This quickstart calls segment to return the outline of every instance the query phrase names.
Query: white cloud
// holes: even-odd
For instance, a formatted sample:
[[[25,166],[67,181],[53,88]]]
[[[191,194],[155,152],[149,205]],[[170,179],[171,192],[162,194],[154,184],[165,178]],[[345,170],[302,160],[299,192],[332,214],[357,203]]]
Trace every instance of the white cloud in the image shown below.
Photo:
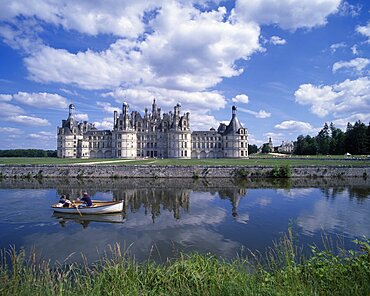
[[[367,124],[370,122],[370,114],[368,113],[364,113],[358,112],[360,113],[355,113],[349,116],[341,118],[336,119],[332,121],[336,127],[343,129],[341,130],[346,130],[347,124],[349,122],[353,124],[357,121],[359,120]]]
[[[31,106],[37,108],[63,108],[63,109],[67,107],[67,99],[57,94],[45,93],[46,92],[35,93],[19,92],[16,94],[4,94],[0,95],[0,100],[5,101],[11,101],[13,100],[23,104]]]
[[[11,96],[13,95],[7,94],[0,94],[0,101],[11,101],[13,97]]]
[[[327,24],[327,16],[337,13],[341,0],[270,0],[256,0],[252,1],[248,0],[237,0],[235,9],[233,11],[234,17],[248,21],[254,21],[260,24],[278,24],[281,28],[285,29],[310,28]]]
[[[240,108],[239,106],[238,110],[252,115],[256,117],[257,118],[261,118],[261,119],[270,117],[271,115],[271,113],[264,110],[262,110],[258,111],[258,112],[243,108]]]
[[[34,133],[29,134],[29,138],[41,140],[45,141],[54,139],[56,138],[56,134],[50,132],[40,131],[42,132]]]
[[[279,124],[275,125],[275,128],[283,130],[299,131],[306,132],[310,132],[314,129],[313,128],[310,123],[300,121],[288,120],[289,121],[284,121]]]
[[[233,99],[232,97],[232,102],[238,103],[242,103],[247,104],[249,102],[249,98],[248,96],[244,94],[239,94],[241,95],[236,95]]]
[[[14,122],[26,125],[43,126],[45,126],[50,125],[50,124],[47,119],[44,119],[32,116],[20,115],[15,115],[17,116],[12,116],[5,119],[5,120]]]
[[[88,121],[88,114],[84,113],[78,113],[76,114],[75,115],[75,119],[79,121]]]
[[[240,59],[248,60],[253,53],[261,50],[259,39],[260,29],[257,24],[227,20],[227,12],[225,8],[221,7],[216,10],[202,12],[191,5],[180,4],[174,1],[167,1],[161,8],[156,16],[148,24],[151,32],[146,34],[146,38],[138,40],[126,39],[120,39],[101,52],[96,52],[89,50],[71,53],[64,49],[55,49],[45,45],[25,58],[25,64],[29,72],[29,78],[39,82],[58,82],[68,84],[73,84],[86,89],[101,89],[118,87],[124,84],[162,87],[183,90],[199,91],[213,86],[220,82],[224,77],[233,77],[241,74],[243,70],[236,67],[235,62]]]
[[[199,112],[192,112],[190,116],[190,120],[191,130],[194,131],[207,131],[211,129],[209,128],[213,128],[217,130],[221,121],[218,121],[214,116],[207,114],[206,114]],[[228,120],[227,125],[229,122]]]
[[[345,68],[343,69],[349,68],[354,70],[355,72],[360,73],[369,65],[370,61],[369,59],[363,58],[356,58],[347,62],[345,61],[341,61],[334,63],[333,67],[332,68],[333,73],[334,73],[339,70]]]
[[[0,127],[0,133],[18,134],[21,134],[22,132],[21,130],[17,128],[7,127]]]
[[[357,44],[356,44],[352,46],[351,49],[351,50],[354,55],[359,55],[358,46]]]
[[[367,42],[370,43],[370,22],[365,26],[358,26],[356,29],[357,32],[363,35],[368,38]]]
[[[105,118],[101,121],[97,121],[93,122],[93,124],[97,129],[106,130],[112,130],[113,128],[113,115],[112,118]]]
[[[201,109],[205,112],[212,110],[218,110],[224,108],[226,104],[226,100],[225,97],[216,91],[190,92],[179,90],[170,90],[165,88],[149,87],[142,87],[140,88],[131,88],[125,89],[119,88],[112,92],[106,93],[105,96],[109,96],[115,98],[117,103],[122,103],[126,101],[131,102],[135,105],[131,107],[141,110],[151,105],[153,99],[156,98],[157,103],[167,108],[174,108],[172,107],[181,101],[184,110],[190,109],[195,110]]]
[[[347,47],[346,43],[342,42],[338,43],[336,43],[331,45],[330,47],[330,51],[333,53],[335,53],[339,48],[343,48]]]
[[[340,6],[339,9],[339,10],[340,15],[346,16],[348,15],[353,17],[358,16],[361,10],[361,6],[360,4],[352,5],[347,2],[348,1],[343,1]]]
[[[280,145],[280,144],[284,139],[285,141],[285,136],[283,133],[269,132],[268,132],[263,134],[264,135],[266,140],[265,139],[264,143],[267,143],[269,138],[271,138],[273,145],[276,146]]]
[[[97,101],[97,106],[102,107],[104,111],[105,112],[113,114],[115,112],[113,111],[121,112],[121,109],[117,107],[113,107],[110,103]]]
[[[306,84],[300,85],[299,89],[295,92],[295,101],[302,105],[310,105],[311,112],[320,117],[324,117],[330,113],[336,117],[342,117],[354,113],[361,113],[365,110],[370,110],[370,81],[368,77],[362,77],[355,80],[350,80],[348,79],[338,84],[331,85],[317,86],[310,84]]]
[[[67,99],[57,94],[52,94],[43,92],[37,93],[18,92],[18,93],[13,95],[13,99],[18,102],[31,106],[38,108],[61,108],[63,109],[67,107]]]
[[[122,1],[116,0],[111,0],[107,3],[106,1],[91,1],[87,0],[77,1],[55,1],[33,0],[24,1],[22,0],[6,0],[2,2],[0,13],[0,19],[10,22],[14,22],[16,17],[22,15],[23,18],[36,18],[57,27],[61,26],[66,30],[75,30],[81,33],[92,35],[103,34],[111,34],[128,37],[135,37],[144,32],[144,25],[141,19],[145,11],[149,11],[161,4],[160,1],[136,0]]]
[[[21,108],[17,106],[7,103],[1,103],[0,101],[0,115],[3,116],[11,116],[18,115],[24,113],[24,110]]]
[[[269,41],[271,44],[276,45],[283,45],[287,43],[288,42],[284,39],[278,36],[272,36]]]

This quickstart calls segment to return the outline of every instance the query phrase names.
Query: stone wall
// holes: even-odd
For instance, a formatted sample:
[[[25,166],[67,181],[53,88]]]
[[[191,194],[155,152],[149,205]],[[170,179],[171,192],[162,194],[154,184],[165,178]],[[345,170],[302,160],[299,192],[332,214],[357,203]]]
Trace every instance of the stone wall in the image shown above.
[[[76,178],[173,178],[204,178],[265,177],[269,177],[274,168],[265,166],[162,166],[140,165],[126,165],[122,166],[118,165],[45,165],[2,165],[0,168],[0,177],[5,178],[45,178],[69,177]],[[296,166],[291,168],[291,177],[295,178],[318,177],[370,177],[370,166],[357,167],[343,166]]]

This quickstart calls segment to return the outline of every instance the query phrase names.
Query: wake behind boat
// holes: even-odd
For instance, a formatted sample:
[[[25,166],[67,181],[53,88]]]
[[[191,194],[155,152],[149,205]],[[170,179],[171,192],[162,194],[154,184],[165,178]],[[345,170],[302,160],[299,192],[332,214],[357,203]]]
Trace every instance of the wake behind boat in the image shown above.
[[[89,207],[85,206],[80,202],[75,202],[69,207],[64,207],[60,204],[56,204],[52,205],[52,209],[57,213],[61,213],[78,214],[80,215],[85,214],[108,214],[122,212],[123,210],[123,201],[100,201],[94,200],[93,205]]]

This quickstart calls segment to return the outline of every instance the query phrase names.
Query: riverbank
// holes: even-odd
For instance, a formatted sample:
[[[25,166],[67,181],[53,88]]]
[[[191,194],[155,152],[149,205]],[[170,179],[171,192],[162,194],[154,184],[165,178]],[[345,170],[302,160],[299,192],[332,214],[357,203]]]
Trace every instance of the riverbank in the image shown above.
[[[117,246],[112,247],[112,254],[93,265],[79,265],[75,264],[51,266],[50,262],[39,259],[34,253],[27,257],[23,251],[17,252],[13,250],[1,254],[0,279],[0,295],[148,295],[368,295],[370,291],[370,248],[369,241],[356,242],[362,250],[338,250],[334,253],[327,250],[321,251],[314,247],[311,248],[311,255],[304,257],[301,250],[294,245],[291,236],[283,239],[264,255],[248,253],[246,258],[239,257],[232,261],[226,261],[209,254],[196,254],[186,255],[180,254],[178,258],[159,264],[150,261],[140,264]]]
[[[359,177],[368,178],[370,175],[370,165],[360,165],[356,166],[346,165],[335,165],[319,166],[311,165],[301,166],[279,165],[280,166],[249,165],[162,165],[85,165],[76,164],[72,165],[4,165],[0,166],[0,178],[59,178],[63,177],[80,178],[191,178],[195,179],[200,178],[244,178],[275,177],[310,178],[325,177],[329,178],[336,177]]]

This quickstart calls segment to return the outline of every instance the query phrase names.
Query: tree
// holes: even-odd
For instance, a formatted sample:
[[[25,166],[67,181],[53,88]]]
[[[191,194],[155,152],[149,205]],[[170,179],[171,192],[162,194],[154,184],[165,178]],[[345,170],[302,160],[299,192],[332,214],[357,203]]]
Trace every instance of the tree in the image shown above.
[[[329,153],[330,143],[330,138],[329,127],[325,121],[324,127],[320,130],[320,131],[316,137],[317,147],[318,148],[317,151],[320,155],[321,154],[325,155]]]
[[[258,149],[258,148],[257,146],[253,144],[253,145],[248,144],[248,152],[249,156],[251,154],[257,153]]]
[[[262,153],[268,153],[272,152],[271,149],[270,145],[268,144],[270,143],[264,143],[262,149]]]

